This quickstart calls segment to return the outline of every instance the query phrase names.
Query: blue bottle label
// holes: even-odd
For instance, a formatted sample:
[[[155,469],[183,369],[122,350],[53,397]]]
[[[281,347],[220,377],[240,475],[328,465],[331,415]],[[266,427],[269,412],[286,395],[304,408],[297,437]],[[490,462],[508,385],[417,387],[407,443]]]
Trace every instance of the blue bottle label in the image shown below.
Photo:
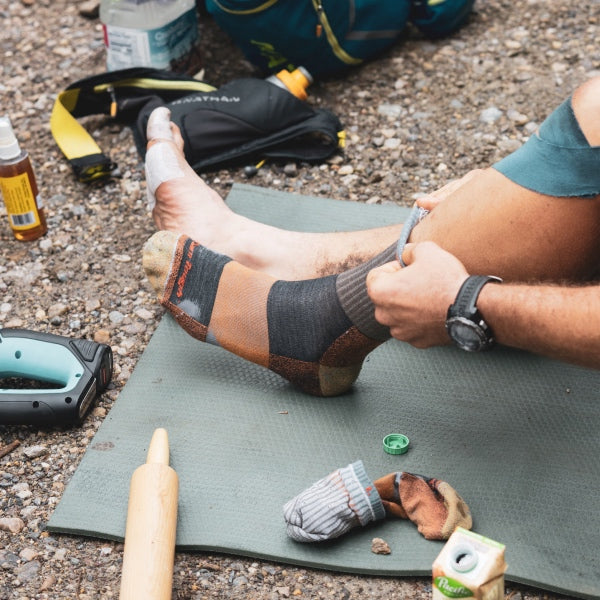
[[[198,38],[198,23],[196,9],[192,8],[164,26],[147,30],[127,28],[118,26],[104,25],[105,37],[105,44],[107,48],[107,67],[109,71],[137,66],[149,67],[160,69],[169,69],[175,61],[179,60],[192,50]]]

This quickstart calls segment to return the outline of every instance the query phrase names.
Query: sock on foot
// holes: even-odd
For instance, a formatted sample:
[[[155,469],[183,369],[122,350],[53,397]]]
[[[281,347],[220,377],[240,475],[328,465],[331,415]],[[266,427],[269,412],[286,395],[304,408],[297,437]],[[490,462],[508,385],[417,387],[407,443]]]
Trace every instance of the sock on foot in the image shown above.
[[[217,254],[184,236],[165,231],[153,235],[144,247],[144,269],[161,302],[188,333],[197,339],[218,345],[250,361],[268,368],[309,394],[321,396],[337,395],[348,390],[357,378],[365,356],[389,337],[389,330],[375,322],[372,305],[366,291],[365,280],[367,271],[394,258],[394,246],[368,263],[343,274],[305,281],[278,281],[268,275],[253,271],[223,255]]]
[[[409,519],[417,525],[418,530],[426,539],[447,540],[456,527],[471,528],[472,520],[468,506],[451,486],[443,481],[405,472],[391,473],[373,482],[369,479],[361,460],[345,467],[337,470],[317,482],[284,505],[284,514],[288,535],[297,541],[304,542],[324,541],[338,537],[353,528],[388,516]]]

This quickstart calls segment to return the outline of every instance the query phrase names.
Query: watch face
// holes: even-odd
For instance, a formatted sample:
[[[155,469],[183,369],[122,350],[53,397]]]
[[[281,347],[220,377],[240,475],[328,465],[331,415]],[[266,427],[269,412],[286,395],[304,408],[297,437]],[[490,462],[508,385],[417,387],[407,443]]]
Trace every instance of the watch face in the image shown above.
[[[474,352],[479,351],[485,347],[487,338],[483,330],[475,323],[461,317],[456,317],[449,320],[447,326],[448,332],[451,338],[461,349]]]

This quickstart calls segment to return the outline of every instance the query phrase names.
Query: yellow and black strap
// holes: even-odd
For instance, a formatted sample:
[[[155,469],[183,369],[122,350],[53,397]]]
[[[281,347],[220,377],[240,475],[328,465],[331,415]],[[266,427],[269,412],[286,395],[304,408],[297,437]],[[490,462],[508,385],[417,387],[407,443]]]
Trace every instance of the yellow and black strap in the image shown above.
[[[72,167],[78,180],[85,183],[89,183],[110,177],[116,169],[116,164],[104,154],[88,131],[76,120],[80,117],[97,114],[104,114],[116,118],[121,106],[126,106],[133,99],[153,95],[169,100],[199,91],[206,92],[216,90],[213,86],[190,77],[183,76],[166,71],[157,71],[149,69],[126,69],[88,78],[75,83],[57,95],[50,119],[51,132],[57,144]]]

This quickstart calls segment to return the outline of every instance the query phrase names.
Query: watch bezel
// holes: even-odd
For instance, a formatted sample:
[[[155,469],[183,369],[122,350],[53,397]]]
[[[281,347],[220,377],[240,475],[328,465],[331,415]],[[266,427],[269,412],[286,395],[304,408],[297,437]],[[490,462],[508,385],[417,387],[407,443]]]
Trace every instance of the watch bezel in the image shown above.
[[[460,316],[455,316],[447,319],[446,324],[446,329],[451,339],[457,347],[465,351],[472,352],[479,352],[491,348],[494,344],[494,340],[490,333],[489,329],[483,320],[476,322],[468,318]],[[470,342],[468,343],[459,338],[454,330],[454,326],[458,324],[464,326],[475,333],[479,340],[479,344],[475,348]],[[476,342],[477,340],[472,341]]]

